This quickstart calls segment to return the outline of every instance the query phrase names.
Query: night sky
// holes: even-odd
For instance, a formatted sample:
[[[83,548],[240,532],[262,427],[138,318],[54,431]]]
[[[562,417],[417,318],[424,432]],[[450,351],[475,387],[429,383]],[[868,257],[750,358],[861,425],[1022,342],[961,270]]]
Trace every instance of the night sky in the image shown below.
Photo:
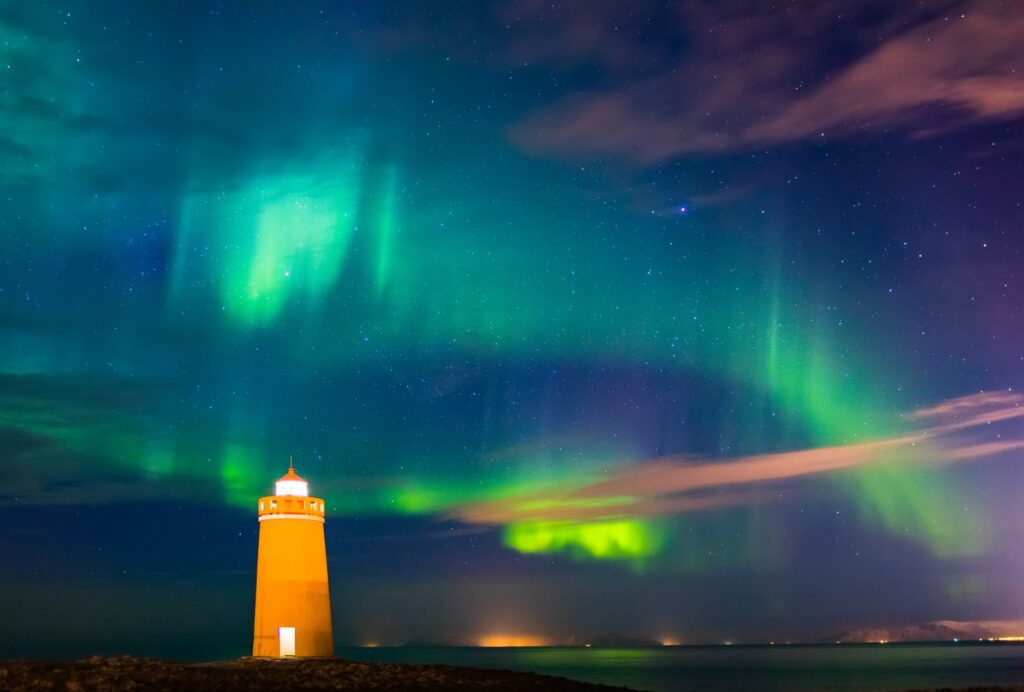
[[[245,653],[251,642],[257,535],[256,501],[287,468],[288,456],[328,507],[326,534],[337,644],[504,635],[564,638],[616,633],[691,642],[816,638],[849,628],[940,620],[1024,619],[1024,12],[1016,0],[785,2],[307,2],[141,3],[4,2],[0,13],[0,652]]]

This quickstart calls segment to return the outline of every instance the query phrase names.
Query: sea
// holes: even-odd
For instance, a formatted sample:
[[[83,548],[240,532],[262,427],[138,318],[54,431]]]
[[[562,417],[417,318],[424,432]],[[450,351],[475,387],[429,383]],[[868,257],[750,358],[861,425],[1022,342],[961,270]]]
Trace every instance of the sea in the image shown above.
[[[947,643],[930,644],[867,644],[751,646],[672,646],[653,648],[410,648],[347,648],[336,650],[336,656],[361,661],[430,663],[536,672],[590,682],[661,692],[857,690],[926,690],[993,686],[1024,687],[1024,644],[1010,643]]]

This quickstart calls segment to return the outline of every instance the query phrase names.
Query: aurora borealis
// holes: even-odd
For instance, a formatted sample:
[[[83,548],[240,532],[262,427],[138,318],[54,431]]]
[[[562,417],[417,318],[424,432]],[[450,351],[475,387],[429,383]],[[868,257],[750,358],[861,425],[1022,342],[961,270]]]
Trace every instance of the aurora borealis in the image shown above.
[[[327,543],[336,636],[341,644],[458,636],[543,638],[609,632],[686,641],[815,637],[845,628],[942,619],[1000,619],[1024,617],[1024,508],[1024,381],[1024,18],[1012,2],[845,2],[833,13],[801,0],[776,13],[756,3],[193,3],[72,2],[0,4],[0,479],[0,543],[13,559],[1,566],[0,642],[172,652],[184,646],[248,645],[256,545],[255,501],[287,467],[288,455],[328,506]]]

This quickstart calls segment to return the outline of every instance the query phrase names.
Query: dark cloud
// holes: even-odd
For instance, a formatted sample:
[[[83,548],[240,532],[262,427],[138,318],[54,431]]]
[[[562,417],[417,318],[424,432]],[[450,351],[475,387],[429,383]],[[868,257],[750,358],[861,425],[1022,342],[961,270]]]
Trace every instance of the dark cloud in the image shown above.
[[[511,129],[513,141],[533,153],[587,157],[616,156],[647,164],[690,153],[721,152],[895,129],[916,137],[1024,114],[1024,19],[1013,4],[969,2],[906,5],[884,14],[874,3],[792,3],[782,11],[760,5],[729,13],[707,4],[687,5],[676,19],[688,26],[690,39],[672,66],[651,75],[632,73],[612,87],[589,91],[538,110]],[[578,61],[589,60],[593,45],[570,41],[562,46],[567,51],[576,47]],[[586,35],[591,19],[581,11],[574,29]],[[566,59],[539,48],[535,57],[559,64]],[[839,51],[832,41],[841,30],[845,45]]]
[[[670,66],[674,44],[685,40],[685,26],[677,21],[676,12],[669,7],[611,2],[577,2],[554,4],[541,0],[505,4],[497,11],[497,18],[510,35],[504,58],[512,66],[525,66],[540,63],[563,69],[574,69],[584,62],[614,73],[623,74],[630,70]]]

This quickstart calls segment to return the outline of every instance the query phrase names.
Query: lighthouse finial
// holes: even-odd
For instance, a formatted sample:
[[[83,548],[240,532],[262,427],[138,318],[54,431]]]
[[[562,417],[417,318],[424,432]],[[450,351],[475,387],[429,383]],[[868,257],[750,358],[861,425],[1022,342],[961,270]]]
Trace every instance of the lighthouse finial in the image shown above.
[[[294,471],[293,460],[292,455],[289,455],[289,469],[290,471]]]

